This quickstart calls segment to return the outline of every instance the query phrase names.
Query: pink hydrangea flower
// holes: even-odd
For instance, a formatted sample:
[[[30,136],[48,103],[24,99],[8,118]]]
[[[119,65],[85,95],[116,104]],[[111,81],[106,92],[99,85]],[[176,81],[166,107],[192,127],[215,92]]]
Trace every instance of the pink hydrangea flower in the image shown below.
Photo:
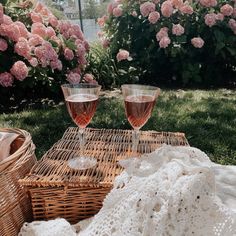
[[[38,13],[41,11],[42,11],[42,10],[44,7],[42,3],[38,2],[37,3],[35,7],[34,11]]]
[[[41,64],[43,66],[41,67],[46,67],[49,63],[47,59],[45,54],[43,54],[47,52],[45,52],[45,48],[43,46],[39,46],[35,48],[34,49],[34,54],[35,56]]]
[[[84,36],[83,33],[80,28],[79,25],[72,25],[70,29],[69,30],[69,35],[72,36],[72,35],[77,37],[79,39],[84,40]],[[107,16],[104,16],[104,20],[106,21]]]
[[[79,65],[77,67],[72,70],[72,72],[76,73],[81,74],[81,69]]]
[[[61,66],[60,64],[61,64],[58,60],[58,55],[57,53],[49,42],[45,41],[44,41],[42,45],[35,48],[34,51],[35,56],[38,60],[42,67],[46,67],[50,64],[53,69],[55,68],[60,70]],[[52,67],[51,62],[53,62],[53,66]]]
[[[179,24],[173,24],[172,30],[172,34],[179,36],[183,34],[184,34],[185,31],[183,27]]]
[[[4,39],[0,38],[0,51],[2,51],[2,52],[7,50],[8,46],[7,41]]]
[[[108,48],[110,44],[110,41],[108,39],[104,39],[103,38],[102,43],[103,48]]]
[[[235,35],[236,33],[236,21],[234,19],[230,19],[228,23],[229,26],[234,33]]]
[[[192,38],[191,41],[192,45],[196,48],[202,48],[204,44],[204,40],[200,37],[194,37],[196,38]]]
[[[223,5],[220,9],[220,11],[224,16],[228,16],[232,15],[232,14],[234,10],[232,6],[228,4]]]
[[[62,32],[64,33],[62,34],[65,39],[69,39],[70,37],[69,31],[64,31],[66,32]]]
[[[193,9],[190,5],[186,4],[185,4],[180,7],[180,11],[182,14],[186,14],[190,15],[193,14]]]
[[[27,38],[28,38],[29,33],[27,29],[23,23],[19,21],[17,21],[13,23],[17,26],[18,26],[19,31],[20,33],[20,37]]]
[[[58,24],[58,28],[61,34],[62,34],[67,31],[71,28],[71,23],[68,21],[60,20]]]
[[[118,62],[119,62],[123,60],[127,60],[129,57],[129,52],[126,50],[120,49],[116,56]]]
[[[210,14],[206,14],[204,18],[205,20],[205,24],[209,26],[210,27],[211,27],[216,24],[216,14],[214,13],[208,13]]]
[[[83,78],[86,82],[90,82],[94,80],[94,78],[92,74],[90,74],[86,73],[83,77]]]
[[[111,3],[110,2],[107,6],[107,11],[111,16],[113,12],[113,4]]]
[[[101,27],[103,27],[105,23],[103,18],[98,18],[97,20],[97,24]]]
[[[155,11],[156,6],[155,5],[153,2],[146,2],[140,5],[140,11],[142,15],[142,16],[147,17],[151,12]]]
[[[163,2],[161,6],[161,12],[164,17],[170,17],[172,14],[174,10],[172,5],[170,1],[166,0],[168,1]]]
[[[235,18],[236,18],[236,8],[233,9],[232,17]]]
[[[4,87],[11,87],[13,83],[13,79],[14,80],[12,75],[9,73],[7,72],[3,72],[5,73],[0,73],[0,85]]]
[[[155,4],[157,4],[161,1],[159,0],[153,0],[151,1]]]
[[[74,56],[74,54],[72,50],[68,48],[65,48],[64,53],[64,55],[67,61],[68,59],[69,61],[73,60]]]
[[[49,27],[46,28],[46,33],[48,38],[50,38],[54,36],[56,36],[56,34],[53,28],[49,26]]]
[[[167,27],[163,27],[163,29],[162,27],[156,35],[157,42],[158,41],[159,41],[164,37],[168,37],[168,28]]]
[[[116,17],[120,17],[123,13],[122,9],[119,7],[115,7],[113,10],[113,15]]]
[[[177,9],[181,9],[179,8],[184,5],[183,0],[171,0],[172,5]]]
[[[28,41],[30,46],[37,46],[42,44],[44,40],[42,37],[36,34],[31,34],[29,40],[30,41]]]
[[[30,47],[27,40],[24,38],[23,37],[19,38],[19,41],[15,44],[14,49],[17,54],[29,60],[31,57],[30,51]]]
[[[138,17],[136,16],[138,15],[136,11],[132,11],[131,15],[134,17]]]
[[[22,61],[19,61],[15,62],[10,70],[12,75],[18,80],[23,81],[28,75],[28,68],[24,62]]]
[[[56,36],[52,36],[50,39],[58,44],[59,48],[62,44],[62,41]]]
[[[57,69],[57,70],[61,71],[63,67],[62,62],[59,60],[54,60],[50,62],[50,65],[53,70]]]
[[[33,58],[30,59],[29,62],[32,67],[37,67],[38,63],[38,60],[37,59],[33,57]]]
[[[86,58],[85,55],[78,55],[78,63],[82,65],[86,66],[87,64],[88,63]]]
[[[43,7],[43,8],[40,12],[41,15],[45,18],[49,18],[50,14],[51,16],[52,14],[48,8],[44,6]]]
[[[56,26],[57,28],[59,21],[58,23],[58,19],[54,16],[50,16],[49,18],[49,22],[51,26],[55,28]]]
[[[107,16],[103,16],[103,17],[97,19],[97,22],[100,27],[103,27],[105,24],[106,19],[107,21]]]
[[[85,74],[83,78],[85,82],[92,84],[98,84],[98,83],[94,78],[92,74],[87,74],[89,73]]]
[[[224,15],[221,13],[217,13],[215,16],[216,20],[223,21],[224,19]]]
[[[3,15],[3,23],[7,25],[9,25],[13,23],[12,19],[10,19],[12,18],[6,15]]]
[[[48,60],[56,61],[58,59],[58,55],[54,48],[52,47],[51,43],[50,43],[46,41],[44,41],[42,45],[44,48],[44,52],[45,52],[44,56],[47,57]]]
[[[81,75],[78,73],[70,72],[67,76],[67,81],[72,84],[78,84],[79,83],[81,79]]]
[[[19,40],[20,36],[20,31],[18,26],[13,23],[11,25],[1,24],[0,27],[0,35],[8,37],[9,39],[15,42],[17,42]]]
[[[152,24],[154,24],[159,20],[160,16],[159,12],[155,11],[154,11],[150,13],[148,17],[149,22]]]
[[[205,6],[206,7],[213,7],[217,5],[217,0],[200,0],[201,5]]]
[[[78,56],[80,55],[84,55],[86,52],[86,50],[84,46],[81,42],[77,42],[77,40],[75,43],[77,48],[76,52]]]
[[[171,42],[170,38],[166,36],[165,36],[162,38],[161,39],[159,43],[160,48],[167,48],[168,46]]]
[[[42,37],[43,38],[45,38],[47,36],[46,27],[41,23],[33,23],[31,27],[31,32],[32,34],[36,34]]]
[[[87,41],[83,41],[83,44],[86,51],[87,53],[89,51],[90,47],[89,43]]]
[[[30,13],[30,16],[33,23],[43,23],[43,20],[41,14],[37,13],[33,11]]]

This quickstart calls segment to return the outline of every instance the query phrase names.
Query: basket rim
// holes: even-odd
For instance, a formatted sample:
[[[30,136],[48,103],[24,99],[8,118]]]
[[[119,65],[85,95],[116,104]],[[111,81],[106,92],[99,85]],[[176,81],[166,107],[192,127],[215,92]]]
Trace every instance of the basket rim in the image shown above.
[[[0,128],[0,132],[4,132],[20,134],[18,135],[21,136],[25,138],[24,142],[23,143],[20,148],[6,158],[4,160],[0,161],[0,174],[1,174],[7,169],[9,169],[9,166],[21,156],[25,153],[26,153],[30,145],[31,145],[33,150],[35,149],[35,147],[32,143],[32,139],[30,133],[24,130],[16,128]]]

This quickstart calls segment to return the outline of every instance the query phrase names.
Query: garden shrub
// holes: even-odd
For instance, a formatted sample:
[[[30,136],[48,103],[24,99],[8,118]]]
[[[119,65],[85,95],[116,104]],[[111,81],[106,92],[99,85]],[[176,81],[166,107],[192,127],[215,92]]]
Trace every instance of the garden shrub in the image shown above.
[[[127,73],[126,81],[130,81],[138,79],[140,83],[157,84],[163,83],[167,84],[203,86],[212,86],[233,85],[236,81],[236,14],[235,1],[218,0],[201,0],[197,1],[169,0],[138,1],[134,0],[117,0],[108,6],[108,14],[97,20],[103,31],[99,33],[103,45],[111,54],[116,63],[117,68],[128,71],[132,69],[132,74]]]
[[[135,83],[138,82],[138,78],[136,75],[136,69],[130,67],[129,70],[123,69],[121,66],[117,67],[116,62],[109,50],[104,49],[100,43],[99,42],[95,42],[90,45],[90,50],[87,57],[88,61],[88,65],[86,68],[86,70],[94,75],[96,80],[102,87],[106,89],[110,89],[115,87],[119,87],[122,84],[129,82]]]
[[[55,17],[49,9],[39,2],[35,4],[34,1],[26,0],[28,1],[8,1],[4,6],[0,3],[0,104],[8,104],[10,99],[17,101],[26,97],[49,97],[53,95],[58,96],[61,84],[66,82],[77,83],[83,81],[95,82],[91,74],[85,74],[84,70],[87,64],[87,54],[89,50],[89,45],[78,25],[72,25],[69,21],[59,20]]]

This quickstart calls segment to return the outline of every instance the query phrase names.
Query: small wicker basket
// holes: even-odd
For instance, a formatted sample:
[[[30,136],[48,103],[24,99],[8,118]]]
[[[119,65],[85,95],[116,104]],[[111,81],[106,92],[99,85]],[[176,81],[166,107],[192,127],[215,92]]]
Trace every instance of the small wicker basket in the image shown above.
[[[95,157],[98,163],[95,168],[84,170],[73,170],[68,167],[67,161],[72,158],[77,154],[79,149],[78,134],[79,128],[68,128],[61,140],[56,143],[31,170],[30,174],[20,181],[23,186],[26,186],[30,194],[34,218],[36,220],[54,219],[58,217],[63,217],[72,223],[76,223],[80,220],[92,216],[97,213],[102,206],[103,200],[112,188],[115,177],[121,173],[122,168],[118,163],[119,160],[127,158],[131,154],[132,138],[132,132],[128,130],[94,129],[86,129],[86,136],[87,142],[85,146],[85,155]],[[172,145],[189,145],[183,133],[158,132],[152,131],[142,131],[140,137],[138,148],[139,154],[148,153],[159,147],[164,143]]]
[[[20,229],[24,222],[32,220],[32,212],[31,207],[30,200],[27,194],[19,183],[18,180],[25,177],[29,172],[32,167],[36,162],[35,152],[35,147],[32,141],[31,137],[29,133],[23,130],[17,129],[4,129],[0,128],[0,132],[10,132],[15,133],[19,135],[13,142],[11,145],[11,155],[2,161],[0,163],[0,236],[13,236],[17,235]]]

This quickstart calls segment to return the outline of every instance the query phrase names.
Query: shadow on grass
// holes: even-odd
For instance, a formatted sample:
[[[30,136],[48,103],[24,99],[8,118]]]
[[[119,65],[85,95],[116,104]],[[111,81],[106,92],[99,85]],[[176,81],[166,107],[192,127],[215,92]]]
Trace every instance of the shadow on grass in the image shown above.
[[[194,146],[199,148],[207,153],[213,161],[223,164],[236,164],[236,110],[236,104],[235,100],[230,100],[222,98],[202,98],[196,101],[183,98],[176,101],[171,99],[167,101],[161,101],[154,112],[156,119],[152,119],[148,124],[146,128],[148,129],[154,126],[156,130],[175,131],[180,131],[184,132],[191,146]]]

